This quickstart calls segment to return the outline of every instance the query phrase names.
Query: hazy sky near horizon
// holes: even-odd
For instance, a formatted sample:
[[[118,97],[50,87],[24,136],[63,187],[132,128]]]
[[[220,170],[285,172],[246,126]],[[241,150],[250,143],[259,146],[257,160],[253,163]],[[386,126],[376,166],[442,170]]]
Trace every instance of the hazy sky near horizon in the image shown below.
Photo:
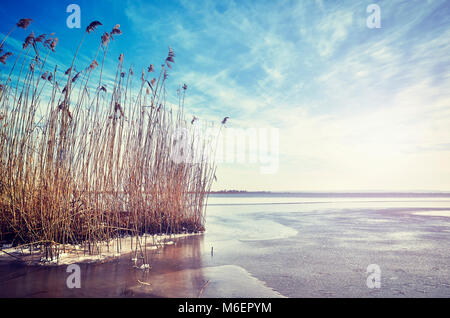
[[[123,34],[114,41],[108,54],[112,57],[106,66],[114,69],[119,54],[124,52],[126,65],[132,64],[138,71],[152,63],[156,65],[166,57],[168,45],[176,51],[176,62],[170,74],[169,99],[176,95],[176,85],[186,83],[189,87],[186,102],[187,112],[205,120],[219,121],[226,116],[231,116],[226,128],[279,128],[279,169],[274,174],[261,174],[259,164],[219,164],[215,189],[281,190],[450,190],[450,1],[438,0],[418,1],[283,1],[279,0],[243,1],[146,1],[140,0],[118,1],[56,1],[7,1],[0,8],[0,32],[5,35],[18,19],[28,17],[34,20],[28,30],[14,32],[6,47],[20,44],[32,29],[36,34],[56,32],[60,42],[53,62],[67,65],[86,26],[93,20],[100,20],[104,26],[86,39],[78,62],[88,65],[97,48],[100,35],[120,23]],[[81,30],[66,28],[66,6],[76,2],[81,8]],[[381,29],[369,29],[366,25],[367,5],[377,3],[381,9]]]

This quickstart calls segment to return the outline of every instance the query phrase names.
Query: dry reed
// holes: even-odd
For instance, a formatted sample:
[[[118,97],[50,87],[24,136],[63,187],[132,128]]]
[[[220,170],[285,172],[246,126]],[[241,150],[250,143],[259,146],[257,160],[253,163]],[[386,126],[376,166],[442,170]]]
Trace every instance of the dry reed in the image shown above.
[[[33,32],[28,36],[6,80],[2,80],[0,88],[0,241],[17,245],[30,244],[39,245],[48,257],[55,257],[66,244],[82,244],[88,252],[95,253],[97,243],[129,235],[136,236],[136,248],[145,245],[138,237],[143,234],[198,232],[204,230],[205,205],[215,172],[215,166],[210,161],[211,141],[192,142],[189,146],[200,161],[195,163],[173,161],[171,157],[177,142],[174,138],[177,129],[192,129],[192,125],[187,125],[184,113],[184,97],[187,86],[179,94],[179,107],[175,112],[167,107],[166,92],[167,67],[172,68],[175,54],[171,47],[158,76],[147,81],[147,75],[155,71],[153,63],[138,83],[133,83],[133,70],[124,71],[124,54],[120,55],[112,88],[101,79],[110,39],[122,33],[117,24],[110,33],[102,34],[97,52],[91,63],[79,72],[75,71],[76,58],[86,35],[94,33],[102,24],[96,20],[88,26],[76,51],[69,69],[63,73],[55,66],[46,65],[47,57],[55,52],[58,41],[57,37],[42,35],[36,38]],[[15,26],[25,29],[31,23],[32,19],[23,19]],[[0,62],[8,65],[7,58],[13,54],[9,52],[0,56]],[[99,72],[99,82],[93,85],[91,76],[92,72]],[[97,62],[100,50],[104,50],[101,63]],[[13,71],[17,64],[21,69]],[[60,82],[67,82],[63,88]]]

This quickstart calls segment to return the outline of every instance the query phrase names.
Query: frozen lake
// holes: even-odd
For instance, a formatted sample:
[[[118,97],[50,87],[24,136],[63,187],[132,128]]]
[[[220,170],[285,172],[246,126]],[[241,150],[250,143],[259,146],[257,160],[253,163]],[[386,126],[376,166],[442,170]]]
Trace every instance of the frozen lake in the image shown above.
[[[219,265],[229,263],[243,267],[253,275],[283,295],[290,297],[393,297],[398,296],[421,297],[450,297],[450,197],[442,194],[375,194],[360,194],[302,194],[216,195],[209,200],[207,232],[205,236],[205,243],[214,246],[214,255],[210,264]],[[381,288],[367,288],[367,268],[371,263],[380,267]]]
[[[132,268],[129,255],[103,264],[82,264],[82,289],[67,289],[65,266],[49,268],[43,267],[26,267],[12,263],[0,263],[0,296],[59,297],[81,296],[85,297],[98,296],[117,297],[128,296],[171,297],[399,297],[450,297],[450,196],[441,194],[389,194],[352,195],[348,194],[217,194],[210,197],[207,212],[207,233],[177,240],[174,244],[152,252],[150,273],[144,274],[141,270]],[[367,283],[367,267],[374,263],[380,270],[380,288],[368,288]]]

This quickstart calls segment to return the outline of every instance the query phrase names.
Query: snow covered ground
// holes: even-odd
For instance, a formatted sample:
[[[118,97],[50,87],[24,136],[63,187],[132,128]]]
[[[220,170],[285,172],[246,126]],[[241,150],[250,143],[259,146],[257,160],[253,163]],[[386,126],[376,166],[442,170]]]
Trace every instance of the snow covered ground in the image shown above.
[[[21,260],[31,265],[65,265],[83,262],[97,262],[127,254],[134,252],[134,256],[133,260],[137,264],[142,257],[142,251],[148,250],[157,249],[165,245],[172,245],[175,239],[193,235],[198,235],[202,233],[190,233],[186,234],[156,235],[150,235],[146,234],[138,237],[130,236],[113,239],[109,241],[101,242],[91,245],[91,253],[89,253],[87,246],[66,244],[58,246],[58,256],[46,257],[39,245],[30,246],[14,247],[10,244],[5,244],[1,247],[0,254],[0,260]],[[148,264],[143,263],[140,268],[145,269],[149,268]]]

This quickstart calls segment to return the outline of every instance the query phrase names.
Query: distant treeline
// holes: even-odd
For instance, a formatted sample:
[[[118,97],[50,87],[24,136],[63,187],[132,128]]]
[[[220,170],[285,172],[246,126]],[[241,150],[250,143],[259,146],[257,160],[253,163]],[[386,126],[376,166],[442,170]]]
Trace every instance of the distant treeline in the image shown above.
[[[236,194],[257,195],[261,195],[279,197],[339,197],[343,198],[347,197],[378,198],[384,198],[388,197],[393,198],[418,198],[441,197],[450,197],[450,192],[288,192],[256,191],[234,190],[222,190],[220,191],[210,191],[209,194]]]

